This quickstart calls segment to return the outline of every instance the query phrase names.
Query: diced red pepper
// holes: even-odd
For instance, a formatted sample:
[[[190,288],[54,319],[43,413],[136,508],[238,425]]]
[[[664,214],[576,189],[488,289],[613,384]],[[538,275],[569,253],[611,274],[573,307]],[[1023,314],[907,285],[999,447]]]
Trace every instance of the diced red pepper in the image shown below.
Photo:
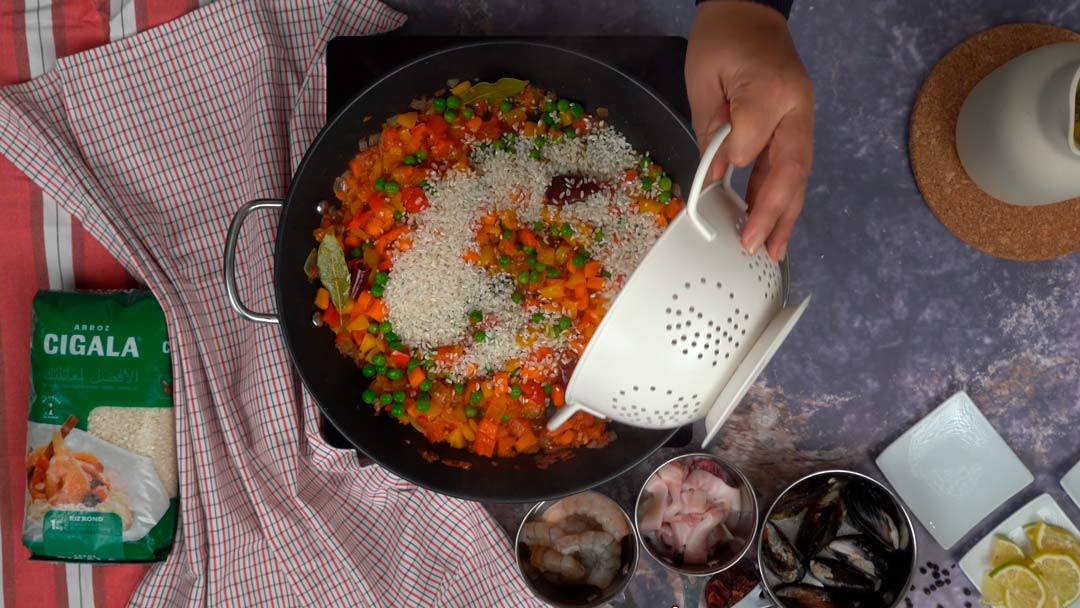
[[[426,209],[429,205],[426,195],[422,188],[415,186],[407,186],[402,190],[401,195],[403,204],[406,211],[410,213],[417,213]]]
[[[392,364],[396,367],[402,368],[407,366],[410,360],[410,356],[401,351],[394,350],[389,353],[389,358]]]

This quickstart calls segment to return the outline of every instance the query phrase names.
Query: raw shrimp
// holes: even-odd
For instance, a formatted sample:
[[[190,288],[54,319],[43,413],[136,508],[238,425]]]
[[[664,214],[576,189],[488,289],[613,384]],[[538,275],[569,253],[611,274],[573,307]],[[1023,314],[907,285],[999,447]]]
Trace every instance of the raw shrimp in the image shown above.
[[[558,527],[566,534],[577,534],[597,527],[597,524],[585,517],[579,516],[572,516],[558,522]]]
[[[578,582],[584,579],[587,573],[585,567],[579,560],[572,556],[563,554],[554,549],[541,546],[535,546],[530,549],[530,563],[540,571],[558,575],[568,582]]]
[[[566,534],[561,525],[542,521],[524,523],[521,532],[521,542],[530,546],[553,547],[558,540]]]
[[[626,516],[614,501],[596,492],[583,492],[560,500],[550,507],[544,514],[542,518],[546,522],[558,523],[572,516],[583,516],[592,519],[602,528],[616,539],[620,540],[631,532],[626,520]]]
[[[611,534],[603,531],[588,531],[579,534],[569,535],[560,538],[556,543],[555,548],[565,554],[576,554],[588,572],[585,583],[604,589],[612,583],[621,565],[621,549],[619,544]]]

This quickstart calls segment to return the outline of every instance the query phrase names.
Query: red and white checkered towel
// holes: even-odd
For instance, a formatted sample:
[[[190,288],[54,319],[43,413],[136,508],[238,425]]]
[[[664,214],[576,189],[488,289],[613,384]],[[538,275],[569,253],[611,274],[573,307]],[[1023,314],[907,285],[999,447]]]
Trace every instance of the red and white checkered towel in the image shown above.
[[[336,35],[381,32],[400,25],[405,18],[374,0],[222,0],[143,34],[60,60],[52,71],[32,81],[0,89],[0,152],[82,223],[131,272],[155,291],[169,318],[176,368],[177,437],[182,499],[182,529],[169,561],[152,569],[132,599],[133,604],[388,606],[518,606],[535,604],[515,575],[508,541],[480,505],[449,499],[412,486],[376,466],[359,467],[353,452],[331,449],[318,435],[315,408],[294,377],[277,327],[247,323],[233,314],[224,297],[221,254],[227,224],[238,205],[256,197],[281,197],[301,156],[323,122],[324,69],[320,54],[326,42]],[[254,218],[242,239],[240,279],[254,308],[273,310],[270,280],[274,219]]]

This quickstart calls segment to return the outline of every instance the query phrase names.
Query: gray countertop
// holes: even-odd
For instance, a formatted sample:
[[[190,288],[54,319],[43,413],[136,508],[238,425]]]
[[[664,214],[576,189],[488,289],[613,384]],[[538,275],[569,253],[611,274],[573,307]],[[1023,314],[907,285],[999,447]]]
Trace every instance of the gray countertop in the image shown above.
[[[746,470],[764,502],[771,500],[782,486],[807,472],[835,466],[849,467],[882,478],[871,460],[889,443],[957,389],[965,389],[1033,473],[1036,482],[992,515],[947,553],[920,528],[920,560],[951,568],[952,585],[925,593],[930,575],[919,575],[910,598],[917,607],[964,606],[966,579],[952,564],[994,524],[1038,493],[1050,492],[1073,519],[1080,522],[1080,512],[1063,493],[1057,481],[1080,456],[1076,425],[1080,418],[1080,256],[1039,263],[1019,263],[989,257],[960,242],[937,221],[922,200],[909,169],[906,141],[910,109],[929,68],[954,45],[988,26],[1033,20],[1080,30],[1080,2],[997,0],[797,1],[790,22],[798,47],[815,83],[818,98],[816,156],[804,212],[791,248],[794,299],[813,294],[813,303],[787,343],[730,420],[711,449]],[[601,0],[521,3],[510,0],[390,0],[390,4],[412,15],[407,31],[420,34],[687,34],[693,14],[692,0]],[[680,583],[644,556],[629,597],[638,606],[685,606]],[[631,473],[599,489],[629,507],[649,470],[676,452],[664,449]],[[528,505],[490,507],[499,522],[512,533]]]

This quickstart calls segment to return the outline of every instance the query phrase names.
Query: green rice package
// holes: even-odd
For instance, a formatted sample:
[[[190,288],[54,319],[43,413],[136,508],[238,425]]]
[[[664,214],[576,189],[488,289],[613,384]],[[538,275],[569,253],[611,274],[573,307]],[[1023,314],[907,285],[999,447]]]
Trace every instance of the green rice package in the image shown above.
[[[172,390],[172,366],[166,321],[158,301],[147,291],[110,292],[41,292],[34,298],[30,397],[27,440],[25,514],[22,540],[36,559],[103,562],[140,562],[164,560],[173,544],[178,510],[178,488]]]

